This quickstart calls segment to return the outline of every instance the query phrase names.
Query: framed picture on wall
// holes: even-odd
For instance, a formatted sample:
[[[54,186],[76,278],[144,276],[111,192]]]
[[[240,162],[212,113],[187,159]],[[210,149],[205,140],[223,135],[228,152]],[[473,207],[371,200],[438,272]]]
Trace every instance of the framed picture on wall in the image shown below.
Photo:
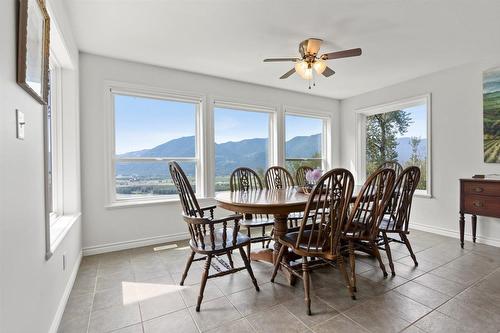
[[[483,117],[484,139],[484,161],[487,163],[500,163],[500,66],[486,71],[483,74]]]
[[[19,0],[19,7],[18,53],[17,81],[26,91],[42,104],[46,104],[48,96],[49,45],[50,20],[43,0]]]

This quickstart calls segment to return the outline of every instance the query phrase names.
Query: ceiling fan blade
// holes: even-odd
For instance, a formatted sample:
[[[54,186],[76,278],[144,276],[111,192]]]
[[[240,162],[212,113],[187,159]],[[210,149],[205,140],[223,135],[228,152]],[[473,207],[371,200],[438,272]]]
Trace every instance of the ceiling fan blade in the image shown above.
[[[322,75],[326,77],[328,77],[336,73],[335,72],[335,71],[331,69],[331,68],[327,66],[323,72]]]
[[[326,60],[333,59],[344,58],[348,57],[359,56],[363,53],[362,52],[361,48],[354,48],[356,49],[352,49],[334,52],[323,54],[320,58]]]
[[[285,79],[289,77],[290,76],[295,73],[295,68],[292,68],[292,69],[281,76],[280,79]]]
[[[266,58],[268,59],[264,59],[263,62],[294,62],[300,60],[296,58]]]

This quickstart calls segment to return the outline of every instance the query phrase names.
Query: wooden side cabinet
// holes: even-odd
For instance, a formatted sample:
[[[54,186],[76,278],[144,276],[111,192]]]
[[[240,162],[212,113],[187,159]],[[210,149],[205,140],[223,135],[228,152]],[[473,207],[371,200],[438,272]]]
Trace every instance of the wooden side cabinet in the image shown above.
[[[477,216],[485,216],[489,217],[500,218],[500,180],[496,179],[480,178],[470,178],[468,179],[460,179],[460,216],[459,220],[460,232],[460,239],[461,247],[464,247],[465,214],[471,214],[473,242],[476,242],[476,234]]]

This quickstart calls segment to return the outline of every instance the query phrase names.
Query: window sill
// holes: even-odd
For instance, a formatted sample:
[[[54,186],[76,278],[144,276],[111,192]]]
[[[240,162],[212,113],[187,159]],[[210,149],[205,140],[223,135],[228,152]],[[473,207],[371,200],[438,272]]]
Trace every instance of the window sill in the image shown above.
[[[77,214],[57,216],[54,220],[55,221],[51,221],[50,232],[50,253],[47,254],[47,260],[53,254],[59,245],[65,237],[73,225],[80,217],[82,213],[77,213]]]
[[[146,206],[164,205],[179,204],[180,202],[179,198],[168,198],[170,199],[165,199],[143,200],[130,200],[116,201],[106,205],[105,204],[105,208],[110,209],[128,208]],[[211,199],[209,198],[198,198],[198,201],[201,203]]]

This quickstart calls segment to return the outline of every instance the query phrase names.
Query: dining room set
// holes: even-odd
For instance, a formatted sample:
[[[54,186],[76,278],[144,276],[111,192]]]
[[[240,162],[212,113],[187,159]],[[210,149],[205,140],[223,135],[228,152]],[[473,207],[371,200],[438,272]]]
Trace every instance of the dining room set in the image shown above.
[[[171,175],[177,189],[183,209],[182,215],[189,228],[191,251],[180,282],[182,286],[193,261],[205,261],[196,308],[199,312],[207,280],[246,269],[258,293],[259,287],[251,266],[251,260],[267,261],[275,266],[270,279],[272,283],[280,270],[292,286],[298,277],[303,280],[305,302],[307,314],[311,315],[310,274],[312,270],[329,265],[339,269],[352,299],[356,299],[356,293],[363,293],[356,287],[356,250],[376,258],[385,278],[389,276],[379,250],[385,250],[392,275],[396,274],[391,254],[390,242],[399,242],[405,244],[416,267],[418,263],[407,236],[413,196],[420,178],[420,168],[412,166],[405,168],[395,161],[387,161],[368,177],[362,186],[355,185],[354,177],[349,170],[338,168],[326,172],[306,166],[299,167],[293,176],[288,170],[279,166],[270,167],[265,173],[263,181],[251,168],[241,167],[233,171],[230,178],[230,191],[217,193],[216,197],[217,205],[201,207],[184,171],[175,161],[169,165]],[[217,206],[234,213],[223,217],[215,217],[215,210]],[[233,253],[238,253],[244,265],[236,268]],[[260,244],[260,248],[252,250],[252,244]],[[211,274],[211,267],[215,272]]]

